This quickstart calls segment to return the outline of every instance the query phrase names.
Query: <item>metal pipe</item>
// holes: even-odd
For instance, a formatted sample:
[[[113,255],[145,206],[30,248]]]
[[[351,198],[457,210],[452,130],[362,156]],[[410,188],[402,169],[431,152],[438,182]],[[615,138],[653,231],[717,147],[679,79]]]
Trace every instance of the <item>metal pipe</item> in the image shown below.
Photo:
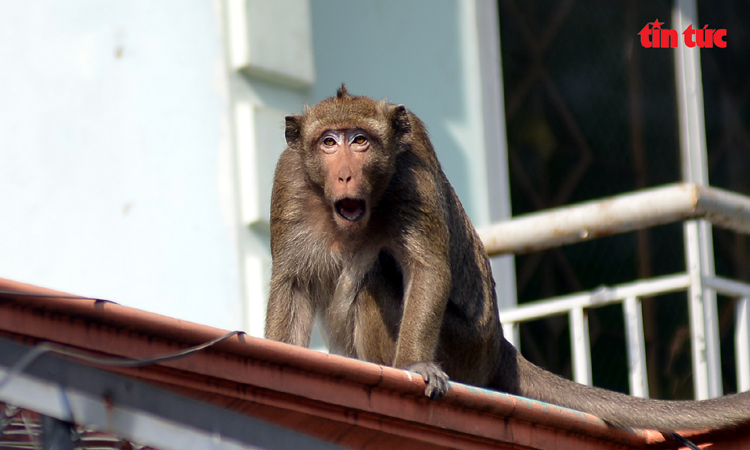
[[[630,394],[637,397],[648,398],[648,382],[644,334],[643,330],[642,309],[641,302],[638,297],[627,297],[623,303],[623,309],[624,315],[627,341],[629,374]]]
[[[686,183],[652,188],[595,201],[524,215],[480,229],[479,234],[489,255],[509,254],[520,254],[646,228],[652,226],[696,218],[704,218],[719,226],[750,234],[750,197],[733,193],[716,188]]]
[[[716,294],[702,285],[702,276],[714,276],[714,260],[711,224],[702,220],[685,223],[686,264],[693,280],[689,291],[692,327],[691,340],[693,349],[694,387],[698,399],[722,396],[720,355],[717,318]],[[682,45],[675,49],[675,71],[679,118],[679,129],[683,180],[700,185],[709,185],[700,53],[700,49]],[[698,29],[697,0],[676,0],[673,8],[672,21],[675,29],[684,30],[691,24]]]
[[[685,290],[689,285],[689,277],[685,274],[678,274],[667,276],[627,283],[611,287],[603,287],[591,292],[587,292],[552,298],[542,301],[527,303],[511,310],[500,311],[500,316],[502,324],[527,321],[567,313],[575,308],[603,306],[620,302],[629,297],[639,297],[650,296]]]
[[[713,397],[711,388],[712,382],[711,370],[710,366],[720,364],[712,358],[719,355],[710,350],[711,343],[707,342],[711,333],[707,328],[705,305],[706,297],[703,293],[708,289],[703,286],[703,279],[699,232],[699,225],[697,221],[692,220],[684,223],[686,264],[690,282],[688,289],[688,300],[693,374],[694,394],[697,401]]]
[[[735,349],[736,357],[737,385],[737,390],[741,392],[750,390],[750,296],[746,296],[738,299],[736,305]]]
[[[575,381],[579,383],[591,386],[593,382],[592,377],[588,317],[585,308],[575,308],[570,311],[569,316],[571,343],[573,366],[573,376]]]
[[[703,282],[705,286],[717,292],[717,293],[731,297],[750,297],[750,284],[717,276],[710,277],[704,277]]]

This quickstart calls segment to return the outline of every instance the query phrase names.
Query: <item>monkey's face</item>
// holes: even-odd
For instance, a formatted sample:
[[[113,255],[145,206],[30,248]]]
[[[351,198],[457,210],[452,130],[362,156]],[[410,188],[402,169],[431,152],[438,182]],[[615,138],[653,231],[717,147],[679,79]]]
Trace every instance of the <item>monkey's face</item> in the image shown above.
[[[365,228],[369,222],[373,209],[377,204],[394,172],[395,160],[394,150],[389,149],[382,136],[372,129],[357,126],[344,128],[322,128],[311,143],[309,152],[305,152],[303,159],[311,181],[319,186],[331,210],[332,218],[339,228],[351,232]]]
[[[371,138],[364,130],[356,128],[340,130],[326,130],[318,140],[317,144],[321,161],[325,174],[325,190],[326,196],[334,211],[334,218],[340,226],[351,227],[366,224],[369,218],[370,187],[367,182],[364,169],[368,162],[371,149]]]
[[[405,108],[363,97],[356,97],[345,94],[327,100],[306,111],[302,116],[287,116],[286,135],[289,146],[299,154],[305,169],[306,178],[323,196],[330,208],[333,220],[339,228],[348,232],[353,232],[364,229],[369,222],[372,213],[396,170],[396,156],[403,148],[403,131],[399,128],[403,121],[394,121],[394,115],[406,117]]]

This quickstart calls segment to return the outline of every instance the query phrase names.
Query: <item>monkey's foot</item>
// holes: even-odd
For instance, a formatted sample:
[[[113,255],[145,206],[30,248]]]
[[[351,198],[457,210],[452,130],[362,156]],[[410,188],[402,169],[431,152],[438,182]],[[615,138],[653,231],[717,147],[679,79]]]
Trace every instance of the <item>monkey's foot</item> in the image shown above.
[[[439,366],[432,362],[418,362],[408,366],[406,370],[421,375],[427,385],[424,394],[434,400],[445,395],[448,390],[448,382],[449,378],[447,374],[441,370]]]

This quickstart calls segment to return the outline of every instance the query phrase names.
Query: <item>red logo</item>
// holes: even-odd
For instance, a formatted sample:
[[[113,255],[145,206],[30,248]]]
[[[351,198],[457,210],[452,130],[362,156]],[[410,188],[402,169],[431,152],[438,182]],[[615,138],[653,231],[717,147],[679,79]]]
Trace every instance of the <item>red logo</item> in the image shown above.
[[[640,37],[642,46],[646,48],[677,48],[679,41],[679,35],[677,31],[672,29],[660,29],[664,22],[659,22],[657,18],[656,22],[648,23],[638,34]],[[708,29],[706,24],[702,29],[693,29],[692,23],[682,33],[684,42],[688,47],[711,48],[715,46],[721,48],[726,48],[727,44],[724,39],[727,34],[727,29]]]

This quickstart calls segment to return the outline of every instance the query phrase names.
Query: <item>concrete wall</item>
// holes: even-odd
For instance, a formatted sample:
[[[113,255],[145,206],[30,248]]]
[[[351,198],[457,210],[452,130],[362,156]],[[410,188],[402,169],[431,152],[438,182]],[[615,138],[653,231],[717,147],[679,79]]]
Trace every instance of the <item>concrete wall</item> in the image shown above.
[[[131,306],[233,329],[240,326],[233,169],[231,138],[228,128],[228,104],[220,3],[201,0],[106,2],[96,0],[59,3],[53,0],[34,2],[0,2],[0,217],[0,276],[80,294],[105,298]]]

